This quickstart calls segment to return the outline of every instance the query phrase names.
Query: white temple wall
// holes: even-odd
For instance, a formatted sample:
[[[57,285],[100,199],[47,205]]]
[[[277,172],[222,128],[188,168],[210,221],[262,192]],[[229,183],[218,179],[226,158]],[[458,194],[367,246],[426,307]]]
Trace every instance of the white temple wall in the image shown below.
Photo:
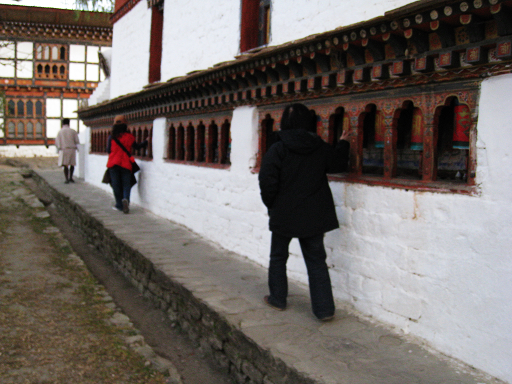
[[[183,76],[192,71],[206,69],[218,63],[231,60],[238,54],[240,38],[240,16],[239,1],[235,2],[231,0],[219,0],[214,2],[208,1],[173,2],[171,6],[164,6],[164,23],[162,51],[161,77],[163,81],[179,76]]]
[[[333,30],[340,27],[344,27],[381,16],[387,12],[412,2],[408,0],[386,0],[382,1],[368,0],[355,4],[350,0],[319,0],[315,1],[305,0],[292,0],[284,1],[272,1],[271,10],[271,40],[270,45],[278,45],[315,34]]]
[[[113,99],[120,96],[142,90],[144,86],[148,84],[149,68],[149,50],[151,19],[151,11],[149,10],[145,1],[140,1],[135,5],[133,9],[116,22],[113,27],[112,65],[111,69],[110,86],[110,98]]]

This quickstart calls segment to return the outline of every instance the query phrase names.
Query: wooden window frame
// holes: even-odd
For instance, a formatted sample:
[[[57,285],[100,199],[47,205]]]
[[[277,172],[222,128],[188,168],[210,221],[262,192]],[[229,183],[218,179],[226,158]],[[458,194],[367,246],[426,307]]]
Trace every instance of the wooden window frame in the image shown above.
[[[149,122],[142,123],[130,123],[127,130],[134,135],[138,143],[144,140],[148,140],[148,144],[146,148],[141,149],[134,151],[133,156],[139,159],[148,161],[153,159],[152,146],[152,137],[153,125]],[[112,129],[111,127],[100,127],[98,128],[92,128],[90,142],[91,143],[90,150],[90,154],[107,154],[107,140],[111,133]]]
[[[167,153],[166,162],[225,169],[230,167],[230,147],[231,137],[230,135],[231,115],[213,115],[206,117],[178,118],[168,119],[167,124],[168,135],[167,144]]]
[[[349,125],[351,142],[349,171],[345,174],[329,175],[330,180],[406,189],[446,193],[479,194],[479,189],[475,181],[476,173],[476,139],[477,109],[479,88],[461,85],[459,90],[453,83],[447,90],[429,93],[419,93],[412,90],[409,96],[406,91],[401,96],[390,97],[389,93],[384,91],[373,99],[355,100],[348,97],[338,97],[321,100],[308,100],[303,103],[315,111],[320,118],[318,133],[326,142],[334,144],[335,134],[333,130],[335,120],[340,108],[344,108],[344,130]],[[466,110],[469,120],[466,124],[468,138],[465,172],[467,179],[439,180],[437,173],[437,145],[440,110],[448,106],[455,97]],[[414,108],[421,112],[422,145],[418,175],[397,176],[397,113],[403,106],[406,101],[412,102]],[[376,105],[376,110],[382,112],[384,151],[384,167],[382,176],[363,174],[362,169],[363,146],[362,121],[367,106],[372,103]],[[273,120],[273,130],[278,131],[282,112],[286,105],[263,106],[259,111],[259,151],[254,172],[258,172],[262,158],[266,150],[266,141],[269,134],[265,121]],[[459,157],[464,158],[463,152]]]
[[[139,149],[133,152],[133,157],[143,160],[153,160],[152,146],[153,126],[152,122],[134,122],[128,124],[128,131],[133,134],[135,138],[137,143],[147,140],[149,144],[144,148]]]
[[[41,79],[66,80],[68,76],[69,56],[69,45],[64,44],[34,43],[34,79]],[[57,57],[53,57],[53,53],[56,49],[57,53]],[[41,49],[41,54],[39,54],[39,49]],[[46,52],[48,52],[48,56],[46,56]],[[63,48],[64,50],[64,56],[63,53]]]
[[[44,107],[44,99],[33,97],[11,97],[6,98],[5,109],[5,126],[8,127],[10,122],[14,124],[14,136],[7,128],[5,132],[5,139],[8,143],[15,144],[24,144],[28,143],[41,144],[47,144],[46,131],[46,118],[44,114],[36,114],[36,104],[40,102],[42,111]],[[42,134],[38,136],[36,128],[40,124],[42,128]],[[32,102],[32,113],[29,114],[27,105]],[[32,126],[32,134],[27,131],[30,123]],[[20,124],[22,124],[23,128],[20,134]]]

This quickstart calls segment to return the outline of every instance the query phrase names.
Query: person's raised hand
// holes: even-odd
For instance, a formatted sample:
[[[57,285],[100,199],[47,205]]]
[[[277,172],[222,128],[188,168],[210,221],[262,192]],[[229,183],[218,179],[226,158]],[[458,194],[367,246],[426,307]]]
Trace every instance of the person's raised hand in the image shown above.
[[[350,134],[349,130],[344,130],[342,134],[339,139],[340,141],[343,140],[349,141],[349,138]]]

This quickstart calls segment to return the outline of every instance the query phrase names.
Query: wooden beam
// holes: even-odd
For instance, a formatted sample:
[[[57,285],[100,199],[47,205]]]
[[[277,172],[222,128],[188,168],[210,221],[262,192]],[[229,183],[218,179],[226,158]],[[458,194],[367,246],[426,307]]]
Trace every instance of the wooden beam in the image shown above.
[[[405,37],[389,33],[387,33],[382,36],[383,40],[389,44],[392,48],[397,58],[404,57],[406,52],[407,46],[407,41]]]
[[[317,74],[317,69],[316,62],[313,60],[307,57],[302,56],[297,59],[297,62],[303,66],[309,76]]]
[[[270,66],[274,69],[274,70],[278,72],[279,76],[282,81],[286,81],[289,80],[290,76],[290,68],[280,63],[275,63]]]
[[[429,46],[429,40],[428,33],[417,29],[407,29],[404,33],[405,38],[410,40],[415,47],[419,54],[426,52],[430,49]]]
[[[385,58],[385,53],[384,44],[378,42],[370,39],[363,39],[362,42],[362,46],[366,48],[370,53],[375,61],[383,61]]]
[[[304,69],[302,65],[293,60],[289,60],[287,64],[291,71],[294,75],[295,78],[299,78],[304,76]]]
[[[327,55],[319,53],[314,53],[310,55],[312,56],[311,57],[316,63],[322,72],[329,72],[331,69],[331,64],[330,57]]]
[[[447,48],[455,46],[455,33],[453,27],[439,21],[435,21],[430,23],[431,29],[434,33],[436,33],[440,40],[443,48]]]
[[[497,28],[499,36],[506,36],[512,34],[512,22],[511,24],[512,16],[512,11],[502,3],[491,6],[491,13],[496,23]]]
[[[366,63],[364,49],[358,46],[357,46],[347,43],[343,45],[343,48],[346,53],[351,56],[354,61],[355,65],[361,65]]]

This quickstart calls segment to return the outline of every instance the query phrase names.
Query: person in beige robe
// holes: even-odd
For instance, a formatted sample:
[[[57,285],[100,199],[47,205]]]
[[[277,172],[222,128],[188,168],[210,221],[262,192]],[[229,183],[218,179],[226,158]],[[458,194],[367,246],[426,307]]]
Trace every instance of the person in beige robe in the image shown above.
[[[62,120],[62,127],[55,140],[55,144],[58,150],[58,166],[64,167],[65,183],[67,184],[71,182],[74,183],[73,177],[74,167],[76,164],[76,157],[77,145],[79,144],[79,140],[77,132],[69,127],[70,120],[66,118]]]

